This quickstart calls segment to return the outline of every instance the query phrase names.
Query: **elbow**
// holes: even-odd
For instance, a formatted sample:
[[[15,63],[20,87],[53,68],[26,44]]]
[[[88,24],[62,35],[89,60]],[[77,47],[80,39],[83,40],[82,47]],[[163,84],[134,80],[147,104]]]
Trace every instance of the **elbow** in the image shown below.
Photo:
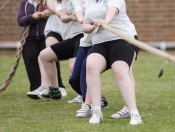
[[[83,28],[83,32],[87,34],[93,33],[91,31]]]
[[[64,17],[60,16],[62,22],[64,23],[68,23],[68,22]]]
[[[21,26],[25,26],[23,22],[19,20],[17,20],[18,25]]]
[[[85,26],[82,27],[84,33],[85,33],[89,34],[93,32],[94,31],[89,28]]]

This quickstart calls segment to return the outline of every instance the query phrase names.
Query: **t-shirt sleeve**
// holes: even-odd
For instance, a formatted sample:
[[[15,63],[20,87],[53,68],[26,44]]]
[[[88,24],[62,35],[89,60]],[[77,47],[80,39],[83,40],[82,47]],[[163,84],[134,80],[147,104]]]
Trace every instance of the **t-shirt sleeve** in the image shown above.
[[[56,11],[57,13],[57,11],[61,11],[61,4],[57,4]]]
[[[82,11],[83,13],[83,7],[82,0],[73,0],[74,10],[75,8],[75,13],[79,11]]]
[[[124,0],[108,0],[108,4],[107,7],[114,7],[118,8],[119,12],[120,11],[124,4],[125,3]]]
[[[66,9],[66,4],[65,0],[62,0],[61,5],[61,10]]]

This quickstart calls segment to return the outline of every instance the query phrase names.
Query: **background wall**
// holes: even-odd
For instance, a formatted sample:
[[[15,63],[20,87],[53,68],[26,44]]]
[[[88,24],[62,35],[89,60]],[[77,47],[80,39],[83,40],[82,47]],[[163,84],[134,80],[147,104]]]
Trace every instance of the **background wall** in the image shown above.
[[[128,15],[133,23],[135,24],[139,37],[140,40],[145,42],[162,41],[175,41],[175,0],[125,0],[127,5],[127,11]],[[20,37],[20,34],[23,28],[18,26],[17,22],[16,21],[16,16],[20,0],[11,0],[4,8],[0,10],[0,41],[19,41]],[[1,6],[1,1],[0,4]]]

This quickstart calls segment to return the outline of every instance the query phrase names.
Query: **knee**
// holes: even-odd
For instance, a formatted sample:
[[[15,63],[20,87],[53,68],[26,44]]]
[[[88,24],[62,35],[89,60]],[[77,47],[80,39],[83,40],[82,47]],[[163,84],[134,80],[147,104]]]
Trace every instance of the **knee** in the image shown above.
[[[86,66],[86,70],[87,74],[91,74],[95,72],[96,71],[98,71],[94,68],[96,67],[91,64],[88,64],[87,62]]]
[[[71,75],[69,79],[69,83],[71,86],[75,84],[78,84],[79,82],[79,78],[76,77]]]
[[[124,79],[127,75],[128,74],[125,70],[118,68],[120,69],[115,69],[113,72],[114,76],[116,80],[116,81],[120,81],[124,80]]]
[[[69,66],[69,70],[72,74],[73,70],[73,66]]]
[[[45,50],[42,50],[39,55],[38,59],[42,61],[44,61],[44,60],[46,57]]]

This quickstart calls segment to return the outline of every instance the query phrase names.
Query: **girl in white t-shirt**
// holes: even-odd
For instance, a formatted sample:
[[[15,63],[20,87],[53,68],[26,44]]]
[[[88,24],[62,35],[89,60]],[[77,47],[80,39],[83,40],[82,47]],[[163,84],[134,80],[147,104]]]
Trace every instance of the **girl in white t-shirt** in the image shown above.
[[[90,117],[88,116],[92,115],[91,108],[91,102],[89,97],[86,91],[87,91],[86,78],[86,59],[88,52],[92,45],[92,34],[85,34],[84,32],[84,36],[85,37],[81,38],[80,43],[77,54],[72,74],[69,79],[69,82],[72,88],[80,95],[82,95],[83,103],[82,102],[82,107],[77,111],[76,116],[77,118],[81,118]],[[85,8],[85,5],[87,0],[73,0],[73,5],[75,9],[76,17],[77,15],[77,19],[81,24],[83,21],[83,16]],[[109,108],[108,103],[105,97],[103,95],[101,98],[101,107],[104,108]]]
[[[137,109],[135,95],[135,90],[134,85],[129,75],[129,71],[134,60],[134,48],[127,42],[123,40],[119,37],[100,27],[100,30],[94,30],[98,28],[98,22],[102,23],[107,24],[113,28],[117,29],[121,32],[126,35],[134,38],[134,34],[131,26],[130,28],[131,23],[126,13],[126,5],[124,0],[89,0],[86,8],[85,15],[83,23],[83,31],[86,33],[92,33],[93,31],[92,40],[93,46],[90,50],[87,59],[86,70],[87,68],[87,75],[86,79],[87,81],[87,85],[92,103],[93,114],[88,123],[97,124],[103,119],[103,115],[101,111],[101,106],[100,108],[101,102],[100,100],[101,96],[101,88],[100,73],[104,71],[107,68],[111,68],[118,86],[125,101],[129,108],[131,117],[130,124],[133,125],[141,124],[142,122],[141,118]]]
[[[69,30],[71,25],[71,23],[66,24],[62,23],[60,19],[61,5],[61,1],[59,0],[52,0],[54,1],[47,0],[47,6],[49,9],[49,10],[51,13],[47,21],[46,26],[44,32],[44,33],[46,37],[46,47],[48,47],[54,44],[62,41],[68,38],[70,38],[70,34]],[[49,81],[45,72],[42,64],[40,59],[39,57],[39,62],[41,74],[42,80],[41,87],[48,88],[49,86]],[[60,66],[59,62],[56,62],[57,71],[58,77],[59,88],[62,94],[62,96],[66,96],[67,94],[65,90],[65,86],[63,85],[61,77]],[[61,31],[66,30],[63,32],[62,33],[66,32],[66,35],[63,35],[62,36]],[[40,93],[41,95],[41,92]]]
[[[49,92],[50,93],[46,94],[48,96],[48,95],[53,99],[61,99],[62,97],[59,89],[57,74],[56,76],[57,71],[55,66],[54,63],[57,59],[57,61],[70,59],[71,58],[75,58],[77,53],[78,48],[80,41],[81,38],[83,37],[82,24],[77,21],[76,22],[76,18],[74,8],[72,2],[72,0],[63,0],[61,3],[61,15],[60,17],[62,22],[67,23],[72,22],[70,29],[70,39],[67,39],[59,43],[57,43],[43,50],[40,54],[40,58],[43,65],[45,72],[46,70],[47,78],[48,76],[50,86],[49,87]],[[41,97],[45,97],[45,95],[45,94],[41,94]],[[73,67],[73,62],[71,66],[71,72]]]

